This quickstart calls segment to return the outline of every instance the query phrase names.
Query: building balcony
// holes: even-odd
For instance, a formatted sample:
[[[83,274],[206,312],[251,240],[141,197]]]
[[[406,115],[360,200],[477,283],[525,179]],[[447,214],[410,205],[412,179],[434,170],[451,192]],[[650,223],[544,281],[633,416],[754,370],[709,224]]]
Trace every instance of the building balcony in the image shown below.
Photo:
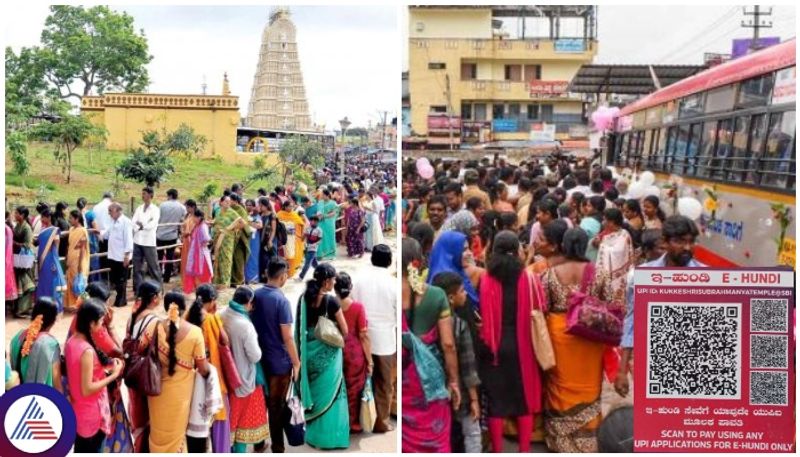
[[[565,38],[556,40],[540,39],[459,39],[437,38],[413,38],[408,41],[411,54],[418,50],[434,55],[445,52],[450,53],[457,53],[461,59],[473,59],[524,60],[558,60],[579,61],[589,63],[597,53],[597,40],[578,38]]]

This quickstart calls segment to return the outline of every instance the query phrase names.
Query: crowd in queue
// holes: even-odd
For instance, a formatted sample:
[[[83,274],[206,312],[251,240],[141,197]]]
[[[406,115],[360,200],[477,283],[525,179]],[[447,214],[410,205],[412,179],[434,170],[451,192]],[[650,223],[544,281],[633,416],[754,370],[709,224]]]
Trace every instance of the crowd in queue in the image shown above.
[[[6,311],[31,322],[11,338],[6,367],[6,382],[49,384],[68,398],[79,420],[74,452],[245,452],[249,449],[285,452],[284,436],[289,400],[296,396],[305,416],[305,443],[320,449],[347,449],[351,433],[360,433],[359,412],[362,394],[368,381],[374,390],[376,417],[372,433],[389,432],[395,391],[396,321],[395,277],[389,272],[393,251],[385,244],[384,232],[392,229],[388,201],[392,185],[360,178],[319,186],[312,194],[304,185],[277,187],[269,194],[261,188],[253,199],[245,198],[243,185],[233,184],[205,213],[193,199],[180,203],[177,189],[168,189],[165,201],[156,206],[153,188],[142,189],[142,203],[129,218],[110,194],[90,208],[82,198],[71,212],[65,203],[38,205],[34,216],[22,205],[6,221]],[[337,257],[337,244],[346,244],[348,257],[371,256],[371,266],[353,278],[326,262]],[[123,335],[113,329],[114,310],[128,305],[127,284],[132,275],[134,302]],[[282,289],[291,278],[301,282],[312,271],[294,311]],[[323,317],[334,324],[343,344],[334,346],[318,337],[317,325]],[[71,318],[69,336],[63,341],[49,333],[58,319]],[[221,289],[235,288],[231,299],[218,304]],[[170,279],[179,276],[181,285],[170,285]]]
[[[553,452],[592,452],[618,450],[632,452],[632,441],[618,440],[632,432],[632,420],[603,421],[600,399],[604,378],[623,397],[628,395],[633,343],[633,269],[637,266],[702,266],[691,258],[698,231],[693,221],[680,215],[666,216],[656,195],[634,200],[627,195],[628,180],[607,169],[557,153],[546,158],[529,160],[515,166],[496,156],[478,161],[433,161],[433,175],[421,173],[413,161],[404,164],[402,210],[402,365],[403,419],[402,448],[404,452],[504,452],[504,435],[516,435],[519,452],[529,451],[532,439],[543,442]],[[628,411],[622,411],[614,417],[632,418]],[[607,430],[612,425],[628,431]]]

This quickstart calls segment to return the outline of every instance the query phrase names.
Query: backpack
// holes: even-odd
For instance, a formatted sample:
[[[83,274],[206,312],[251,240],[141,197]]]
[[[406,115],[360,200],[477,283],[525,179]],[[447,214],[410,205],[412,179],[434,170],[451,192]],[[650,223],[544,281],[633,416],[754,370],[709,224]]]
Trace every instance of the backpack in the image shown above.
[[[282,221],[278,220],[276,224],[276,237],[279,246],[285,246],[287,242],[288,236],[286,227]]]

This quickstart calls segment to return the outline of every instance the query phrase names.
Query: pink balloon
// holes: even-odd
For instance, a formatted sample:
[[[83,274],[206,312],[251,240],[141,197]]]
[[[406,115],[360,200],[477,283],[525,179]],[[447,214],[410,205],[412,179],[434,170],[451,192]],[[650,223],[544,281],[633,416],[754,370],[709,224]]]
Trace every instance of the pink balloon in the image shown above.
[[[605,106],[600,106],[591,116],[592,121],[595,127],[599,130],[608,130],[613,124],[613,120],[618,114],[618,108],[609,108]]]
[[[422,168],[418,166],[417,170],[420,177],[424,179],[428,179],[432,178],[434,174],[434,170],[432,166],[429,164],[426,166],[423,164]]]

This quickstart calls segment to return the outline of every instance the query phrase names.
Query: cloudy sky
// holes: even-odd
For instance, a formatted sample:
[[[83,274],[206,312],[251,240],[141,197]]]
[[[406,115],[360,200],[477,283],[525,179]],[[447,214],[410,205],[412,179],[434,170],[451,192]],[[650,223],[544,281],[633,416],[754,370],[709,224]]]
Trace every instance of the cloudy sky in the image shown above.
[[[624,64],[660,63],[671,64],[702,64],[704,52],[731,53],[731,39],[752,37],[752,29],[741,28],[741,23],[745,18],[741,6],[723,5],[703,6],[655,5],[638,6],[630,5],[601,5],[598,9],[598,33],[599,49],[595,63]],[[792,5],[772,6],[772,17],[764,19],[773,21],[773,28],[761,31],[762,36],[778,36],[783,40],[796,36],[796,9]],[[403,46],[403,68],[407,69],[407,47]],[[401,21],[405,24],[408,19],[407,9],[401,11]],[[513,33],[516,28],[516,22],[506,24],[506,29]],[[562,23],[562,31],[569,34],[570,28]],[[401,31],[405,38],[409,32],[405,26]],[[748,11],[752,11],[752,6],[747,6]]]
[[[390,120],[398,104],[400,61],[398,57],[397,8],[393,6],[299,6],[291,8],[291,15],[298,29],[298,47],[312,118],[316,123],[325,124],[327,131],[338,127],[338,120],[347,115],[355,127],[379,120],[378,110],[388,110]],[[144,29],[153,59],[148,68],[152,83],[149,90],[155,93],[200,93],[205,75],[209,94],[220,94],[224,72],[228,72],[232,94],[240,96],[241,115],[245,116],[258,59],[262,32],[268,21],[270,6],[112,6],[116,10],[124,10],[134,17],[136,29]],[[28,4],[14,9],[3,33],[5,45],[10,45],[15,49],[38,44],[48,7]]]

